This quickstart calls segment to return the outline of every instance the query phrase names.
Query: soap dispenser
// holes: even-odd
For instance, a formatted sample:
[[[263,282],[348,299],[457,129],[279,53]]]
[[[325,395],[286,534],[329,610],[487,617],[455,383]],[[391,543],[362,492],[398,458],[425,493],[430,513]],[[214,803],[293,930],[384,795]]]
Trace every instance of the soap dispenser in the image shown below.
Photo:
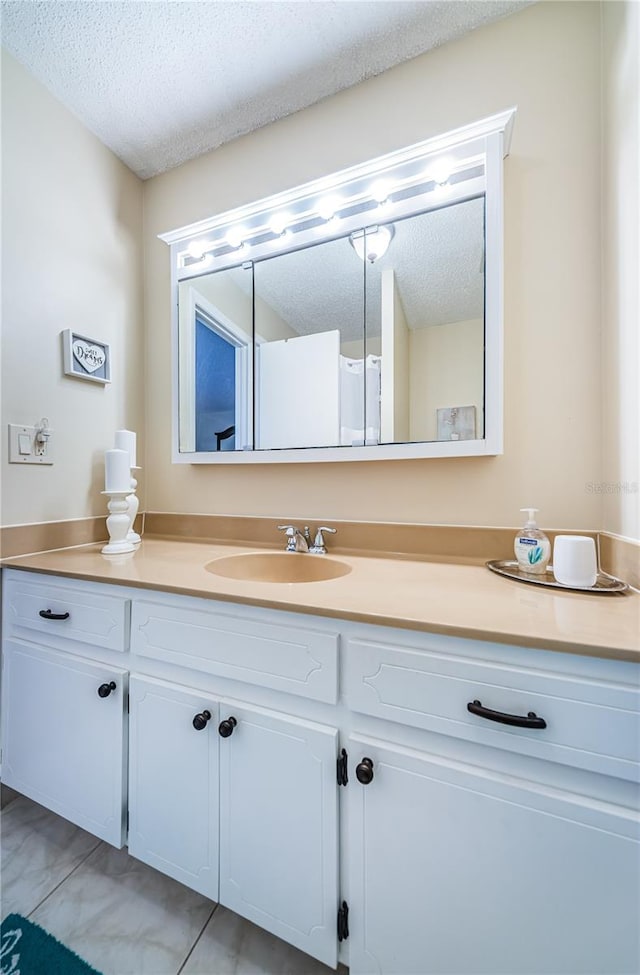
[[[528,519],[525,525],[516,536],[514,544],[514,551],[520,569],[529,574],[544,574],[551,556],[551,547],[548,537],[538,528],[535,518],[538,508],[524,508],[520,511],[528,513]]]

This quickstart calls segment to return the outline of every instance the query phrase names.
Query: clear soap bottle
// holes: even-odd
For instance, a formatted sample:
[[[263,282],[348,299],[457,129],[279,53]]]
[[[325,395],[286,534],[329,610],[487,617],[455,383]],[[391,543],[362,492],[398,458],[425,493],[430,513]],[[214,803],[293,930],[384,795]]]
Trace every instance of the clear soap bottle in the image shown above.
[[[514,551],[519,567],[529,574],[544,574],[549,563],[551,554],[551,547],[548,537],[538,528],[535,518],[538,508],[524,508],[520,511],[528,513],[528,519],[525,525],[517,534],[514,543]]]

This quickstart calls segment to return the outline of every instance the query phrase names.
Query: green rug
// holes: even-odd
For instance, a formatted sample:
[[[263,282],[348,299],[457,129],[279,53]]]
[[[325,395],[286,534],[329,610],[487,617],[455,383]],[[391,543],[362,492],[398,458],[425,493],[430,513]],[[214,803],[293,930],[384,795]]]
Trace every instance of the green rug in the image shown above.
[[[100,975],[96,970],[42,928],[17,914],[9,914],[2,923],[0,930],[0,975]]]

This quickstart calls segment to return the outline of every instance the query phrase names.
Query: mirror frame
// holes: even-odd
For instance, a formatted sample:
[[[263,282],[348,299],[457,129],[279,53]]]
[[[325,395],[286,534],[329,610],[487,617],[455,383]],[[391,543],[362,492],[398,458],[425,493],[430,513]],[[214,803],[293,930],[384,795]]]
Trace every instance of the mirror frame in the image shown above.
[[[303,463],[482,456],[494,456],[503,453],[503,159],[508,155],[516,107],[501,113],[321,179],[158,236],[171,247],[172,341],[172,463],[185,464]],[[183,372],[185,368],[193,368],[193,357],[180,341],[178,317],[178,286],[182,281],[258,259],[344,236],[356,229],[463,201],[482,192],[485,196],[486,229],[485,246],[485,305],[484,438],[475,440],[419,442],[350,447],[310,447],[289,449],[206,452],[180,451],[180,427],[185,415],[185,401],[179,396],[180,385],[191,390],[194,380]],[[371,185],[381,179],[408,188],[408,197],[385,205],[384,215],[376,214]],[[319,215],[319,201],[338,197],[345,212],[337,225]],[[444,163],[459,175],[459,182],[442,184],[428,173]],[[287,212],[289,232],[280,234],[271,229],[274,218]],[[231,246],[226,235],[234,230],[252,245]],[[482,179],[473,175],[479,165],[485,167]]]

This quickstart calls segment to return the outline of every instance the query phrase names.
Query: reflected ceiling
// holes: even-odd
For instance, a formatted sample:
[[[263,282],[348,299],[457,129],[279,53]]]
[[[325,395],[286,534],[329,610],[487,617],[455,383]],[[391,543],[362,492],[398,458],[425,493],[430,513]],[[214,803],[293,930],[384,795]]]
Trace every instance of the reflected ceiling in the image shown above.
[[[367,277],[367,298],[375,307],[379,307],[381,271],[393,267],[408,326],[412,329],[481,318],[484,302],[483,199],[476,199],[394,223],[395,234],[386,254],[373,265]],[[294,331],[301,335],[312,334],[332,328],[340,328],[343,341],[354,341],[362,337],[362,331],[349,323],[360,322],[362,295],[354,286],[354,275],[362,273],[362,262],[345,238],[255,264],[255,294],[265,300]],[[251,278],[242,269],[226,270],[244,292],[251,293]]]

